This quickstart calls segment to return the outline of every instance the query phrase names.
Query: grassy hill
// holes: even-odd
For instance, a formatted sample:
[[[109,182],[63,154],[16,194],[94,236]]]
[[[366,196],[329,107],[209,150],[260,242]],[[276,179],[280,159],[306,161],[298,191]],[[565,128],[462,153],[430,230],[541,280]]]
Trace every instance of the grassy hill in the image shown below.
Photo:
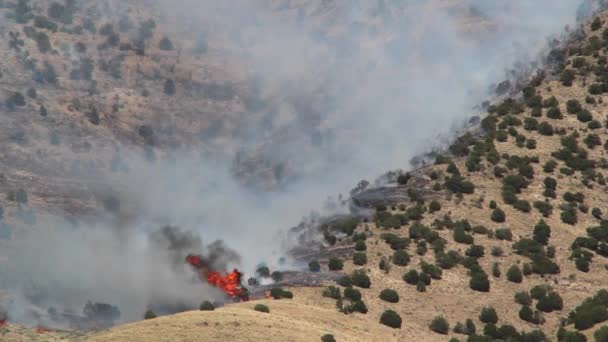
[[[163,323],[185,324],[197,320],[221,320],[224,315],[234,314],[234,321],[257,322],[256,327],[249,330],[254,337],[260,329],[268,340],[301,339],[300,334],[307,334],[307,340],[317,340],[325,332],[334,334],[338,340],[448,340],[451,336],[460,340],[485,341],[488,337],[503,338],[526,331],[529,342],[541,340],[539,330],[550,340],[574,338],[575,331],[591,340],[606,319],[606,303],[602,294],[591,304],[577,310],[579,305],[605,287],[606,272],[606,202],[608,198],[605,178],[607,129],[606,106],[603,102],[606,64],[606,15],[585,25],[585,38],[563,50],[551,52],[565,58],[555,69],[534,78],[518,97],[491,105],[481,125],[488,131],[484,138],[465,134],[450,147],[450,156],[438,156],[436,164],[419,170],[431,178],[440,200],[405,203],[401,206],[376,208],[374,219],[359,224],[353,234],[337,243],[351,244],[358,240],[355,249],[367,257],[356,256],[358,265],[347,259],[343,271],[348,274],[361,269],[372,284],[355,286],[367,308],[366,313],[336,314],[333,301],[323,296],[324,289],[293,289],[294,299],[264,301],[272,311],[294,318],[284,323],[285,334],[274,334],[276,321],[253,311],[253,303],[242,303],[209,313],[193,312],[120,327],[95,336],[102,339],[163,329]],[[403,320],[401,328],[393,330],[378,323],[387,308],[396,311]],[[399,296],[398,302],[392,303],[379,298],[383,289],[393,289]],[[201,338],[193,324],[179,331],[192,339]],[[466,319],[471,319],[479,336],[466,336]],[[428,325],[438,316],[444,317],[450,326],[448,332],[439,320],[432,331]],[[492,313],[480,318],[482,309],[492,307],[498,318],[496,324]],[[427,275],[407,276],[411,285],[403,279],[412,269]],[[222,330],[210,324],[208,330],[215,334]],[[326,322],[321,326],[313,324],[314,317]],[[296,329],[287,329],[294,321],[301,322]],[[363,325],[366,332],[356,330]],[[344,306],[351,301],[343,298]]]

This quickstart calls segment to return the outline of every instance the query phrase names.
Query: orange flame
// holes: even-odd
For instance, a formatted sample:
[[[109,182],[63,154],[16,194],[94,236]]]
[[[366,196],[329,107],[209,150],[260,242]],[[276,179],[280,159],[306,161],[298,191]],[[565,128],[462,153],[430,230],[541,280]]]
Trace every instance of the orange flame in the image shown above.
[[[186,262],[200,271],[201,278],[205,279],[210,284],[219,288],[232,297],[236,297],[243,294],[244,290],[240,286],[241,273],[236,269],[223,277],[219,272],[210,270],[204,261],[201,256],[193,255],[188,255],[186,258]]]
[[[0,327],[3,327],[7,324],[7,320],[5,319],[0,319]]]

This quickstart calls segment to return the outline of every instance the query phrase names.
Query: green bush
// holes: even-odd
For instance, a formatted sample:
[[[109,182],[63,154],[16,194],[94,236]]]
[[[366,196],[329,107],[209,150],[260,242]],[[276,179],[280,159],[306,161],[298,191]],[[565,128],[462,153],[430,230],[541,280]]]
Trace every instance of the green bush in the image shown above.
[[[352,288],[345,288],[344,291],[344,298],[346,298],[352,301],[356,301],[361,300],[361,293],[359,290]]]
[[[337,280],[337,284],[344,287],[352,287],[353,282],[351,277],[347,275],[341,277]]]
[[[212,311],[216,308],[215,307],[211,302],[207,301],[203,301],[199,307],[200,310],[203,311]]]
[[[485,253],[484,252],[484,247],[480,245],[472,245],[465,251],[465,255],[472,257],[477,258],[483,257]]]
[[[385,311],[384,311],[380,318],[380,323],[393,328],[401,328],[402,322],[402,320],[400,316],[395,311],[391,310],[387,310]]]
[[[155,312],[151,310],[147,310],[144,315],[144,319],[153,319],[157,317],[158,316],[154,313]]]
[[[358,251],[365,251],[367,248],[365,241],[361,240],[358,240],[355,245],[355,250]]]
[[[340,259],[333,257],[329,259],[328,266],[329,270],[335,271],[344,269],[343,268],[343,263]]]
[[[517,265],[513,265],[508,269],[507,274],[507,279],[512,282],[517,283],[521,283],[523,280],[523,275],[520,269]]]
[[[495,236],[498,240],[502,240],[511,241],[513,237],[511,230],[508,228],[500,228],[495,231]]]
[[[363,288],[368,288],[372,285],[370,279],[366,274],[364,270],[355,270],[351,277],[353,286],[354,285]]]
[[[480,321],[487,324],[488,323],[496,324],[498,321],[498,317],[496,312],[494,308],[490,307],[483,307],[481,311],[479,318]]]
[[[336,342],[336,340],[333,335],[329,334],[326,334],[322,336],[321,339],[322,342]]]
[[[367,262],[367,255],[364,253],[359,252],[355,252],[353,255],[353,264],[360,266],[365,265]]]
[[[395,251],[392,258],[392,262],[396,265],[401,266],[405,266],[409,264],[410,258],[409,254],[404,250],[398,250],[396,251]]]
[[[285,298],[289,299],[293,298],[293,294],[289,291],[287,291],[279,287],[276,287],[271,289],[270,294],[271,297],[276,300]]]
[[[582,106],[578,100],[570,99],[572,100],[568,100],[566,104],[568,114],[576,114],[580,112],[583,109]]]
[[[521,292],[517,292],[514,296],[515,302],[521,305],[531,305],[532,303],[532,298],[528,292],[524,291],[519,291]]]
[[[596,342],[604,342],[608,341],[608,326],[603,326],[594,332],[594,338]]]
[[[406,283],[411,285],[415,285],[418,283],[419,279],[419,274],[417,270],[413,269],[411,270],[410,270],[404,274],[403,279]]]
[[[340,288],[333,286],[329,286],[322,292],[323,297],[326,297],[334,299],[341,299]]]
[[[441,205],[438,201],[434,200],[432,200],[429,204],[429,213],[433,213],[441,210]]]
[[[254,306],[254,310],[260,312],[267,313],[271,312],[270,311],[269,307],[263,304],[257,304]]]
[[[495,262],[492,266],[492,273],[495,278],[499,278],[501,276],[501,272],[500,269],[499,264]]]
[[[596,324],[608,320],[608,313],[607,309],[608,301],[608,291],[602,289],[596,293],[593,297],[587,298],[568,315],[568,320],[570,323],[574,323],[575,328],[579,330],[584,330],[592,327]]]
[[[469,284],[470,288],[473,290],[481,292],[488,292],[490,289],[490,283],[488,277],[486,273],[481,271],[476,271],[478,272],[472,272]]]
[[[385,289],[380,292],[379,298],[387,302],[394,303],[400,302],[399,301],[399,297],[398,293],[394,290],[390,289]]]
[[[553,126],[546,122],[543,122],[539,124],[538,131],[541,135],[548,136],[552,136],[554,133]]]
[[[309,267],[309,271],[314,272],[319,272],[321,269],[320,263],[317,260],[313,260],[309,262],[308,267]]]
[[[491,216],[491,220],[498,223],[502,223],[505,222],[505,215],[504,211],[499,208],[497,208],[493,210]]]
[[[435,332],[441,334],[448,334],[449,330],[449,324],[447,320],[443,317],[441,316],[436,316],[431,322],[429,326],[430,329]]]
[[[547,245],[548,242],[551,234],[551,230],[544,220],[540,220],[534,227],[533,234],[533,239],[539,243],[545,245]]]
[[[585,123],[591,121],[593,118],[592,114],[588,111],[588,110],[584,109],[577,113],[577,119],[581,122]]]

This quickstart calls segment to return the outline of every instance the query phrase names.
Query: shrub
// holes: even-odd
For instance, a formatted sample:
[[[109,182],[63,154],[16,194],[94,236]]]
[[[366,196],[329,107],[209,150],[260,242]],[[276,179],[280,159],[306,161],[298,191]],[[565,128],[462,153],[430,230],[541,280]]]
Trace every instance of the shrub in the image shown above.
[[[495,237],[499,240],[502,240],[511,241],[513,236],[511,230],[508,228],[499,228],[501,229],[497,229],[495,233]]]
[[[569,207],[567,208],[563,208],[562,212],[560,216],[562,221],[563,222],[570,225],[575,225],[577,222],[577,216],[576,211],[573,207]]]
[[[326,297],[334,299],[341,299],[340,288],[333,286],[329,286],[322,292],[323,297]]]
[[[494,308],[490,307],[484,307],[481,311],[479,318],[480,321],[487,324],[488,323],[496,324],[498,320],[498,317]]]
[[[366,244],[364,240],[358,240],[355,245],[355,250],[358,251],[365,251],[367,248]]]
[[[492,273],[495,278],[499,278],[501,275],[500,267],[498,263],[494,262],[492,266]]]
[[[342,270],[343,268],[343,263],[340,259],[333,257],[329,259],[328,266],[329,270],[335,271],[338,270]]]
[[[572,86],[573,82],[575,79],[575,74],[574,70],[570,69],[566,69],[561,73],[560,78],[560,80],[564,86]]]
[[[445,318],[441,316],[436,316],[431,322],[429,326],[430,329],[435,332],[441,334],[448,334],[449,330],[449,324],[447,320]]]
[[[411,285],[415,285],[418,283],[419,279],[419,274],[417,270],[413,269],[411,270],[410,270],[404,274],[403,279],[406,283]]]
[[[290,299],[293,298],[293,294],[291,292],[284,290],[283,289],[279,287],[274,287],[276,288],[272,288],[270,292],[270,296],[274,299],[278,300],[279,299],[286,298]]]
[[[200,306],[199,309],[202,311],[212,311],[216,308],[215,307],[211,302],[207,301],[203,301]]]
[[[153,319],[157,317],[157,316],[154,311],[150,310],[147,310],[144,315],[144,319]]]
[[[429,203],[429,213],[433,213],[441,210],[441,205],[438,201],[434,200]]]
[[[533,235],[533,239],[539,243],[545,245],[548,243],[551,234],[551,230],[544,220],[540,220],[535,226],[534,228]]]
[[[503,249],[498,246],[493,246],[491,252],[492,256],[499,257],[503,255]]]
[[[573,322],[576,329],[581,330],[587,329],[598,323],[608,320],[608,313],[606,306],[608,303],[608,291],[604,290],[600,290],[592,297],[586,299],[569,314],[568,317],[569,322]]]
[[[608,341],[608,326],[604,326],[595,331],[594,336],[595,341],[598,342],[604,342]]]
[[[572,99],[570,100],[568,100],[566,104],[568,114],[576,114],[580,112],[583,109],[582,106],[579,101]]]
[[[271,279],[276,282],[280,282],[283,278],[283,273],[279,271],[275,271],[271,273]]]
[[[548,109],[546,114],[548,118],[555,119],[562,119],[563,117],[563,116],[559,108],[560,107],[553,107]]]
[[[169,51],[174,49],[173,45],[171,41],[168,37],[164,37],[160,40],[159,47],[160,49],[165,51]]]
[[[601,138],[596,134],[589,134],[583,141],[589,149],[593,149],[597,146],[601,146],[602,142],[601,143]]]
[[[548,136],[552,136],[554,133],[552,125],[546,122],[543,122],[539,124],[538,131],[541,135]]]
[[[543,167],[543,171],[547,173],[553,173],[557,165],[557,161],[556,163],[555,160],[551,159],[545,163]]]
[[[523,279],[523,275],[520,269],[517,265],[513,265],[508,269],[507,274],[507,279],[512,282],[517,283],[521,283]]]
[[[497,208],[493,210],[491,216],[491,220],[498,223],[502,223],[505,222],[505,215],[504,211],[499,208]]]
[[[344,291],[344,298],[346,298],[352,301],[356,301],[361,300],[361,293],[359,290],[352,288],[345,288]]]
[[[474,243],[474,239],[472,235],[466,233],[464,229],[464,228],[459,226],[454,228],[453,237],[456,242],[466,244],[472,244]]]
[[[395,303],[399,302],[399,296],[397,292],[391,289],[385,289],[383,290],[382,290],[379,296],[379,298],[383,300],[391,303]]]
[[[556,292],[551,291],[546,295],[540,298],[537,304],[536,308],[541,311],[546,312],[550,312],[563,309],[563,301],[560,295]]]
[[[352,285],[352,278],[349,276],[345,275],[337,280],[337,284],[344,287],[351,287]]]
[[[470,288],[473,290],[481,292],[488,292],[490,289],[490,285],[488,277],[486,273],[481,271],[477,271],[472,273],[471,278],[469,284]]]
[[[326,334],[322,336],[321,339],[322,342],[336,342],[336,341],[333,335],[329,334]]]
[[[517,292],[514,296],[515,302],[521,305],[531,305],[532,303],[532,298],[528,292],[526,291],[520,291],[522,292]]]
[[[361,266],[366,264],[367,262],[367,255],[364,253],[357,252],[353,254],[353,263],[356,265]]]
[[[270,311],[269,307],[263,304],[257,304],[254,306],[254,310],[260,312],[267,313],[271,312]]]
[[[465,255],[476,258],[479,258],[484,256],[484,247],[480,245],[472,245],[465,251]]]
[[[410,257],[408,253],[404,250],[398,250],[394,252],[392,260],[395,265],[401,266],[405,266],[409,263],[410,259]]]
[[[527,305],[523,305],[519,312],[519,318],[525,321],[536,324],[537,323],[535,317],[533,310]]]
[[[309,262],[308,266],[310,271],[313,272],[319,272],[321,269],[320,263],[316,260],[313,260]]]
[[[371,286],[371,282],[369,277],[367,276],[363,270],[355,270],[351,276],[353,285],[363,288],[368,288]]]
[[[380,323],[393,328],[401,328],[402,320],[400,316],[395,311],[391,310],[388,310],[384,311],[380,318]]]
[[[592,114],[588,111],[588,110],[584,109],[577,113],[577,119],[581,122],[585,123],[591,121],[593,118]]]

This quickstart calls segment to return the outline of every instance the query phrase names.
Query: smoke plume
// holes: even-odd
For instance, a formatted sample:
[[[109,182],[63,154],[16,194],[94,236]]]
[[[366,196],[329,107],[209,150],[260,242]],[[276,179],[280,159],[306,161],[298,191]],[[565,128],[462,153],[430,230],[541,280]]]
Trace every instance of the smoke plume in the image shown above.
[[[574,26],[580,1],[530,0],[489,1],[467,0],[452,8],[441,1],[350,0],[248,1],[185,0],[159,2],[166,19],[175,24],[175,31],[209,37],[209,49],[227,40],[234,48],[226,52],[237,65],[226,72],[244,73],[252,95],[251,114],[265,116],[263,121],[237,123],[230,145],[238,146],[238,153],[228,148],[210,156],[188,148],[170,152],[171,158],[151,162],[135,149],[125,145],[119,153],[129,167],[129,173],[109,174],[102,181],[112,185],[112,192],[120,203],[118,215],[85,221],[75,225],[53,215],[40,216],[31,236],[8,241],[7,262],[0,263],[0,287],[14,294],[5,307],[13,319],[28,322],[47,307],[68,308],[79,314],[87,301],[104,302],[120,307],[122,321],[139,320],[145,310],[159,303],[197,305],[204,299],[220,298],[221,292],[194,280],[183,260],[187,253],[201,253],[212,259],[219,270],[237,266],[250,273],[263,261],[273,268],[282,267],[278,260],[287,245],[281,230],[294,225],[312,211],[324,212],[320,204],[328,197],[347,192],[362,179],[371,179],[390,169],[408,169],[411,158],[434,147],[438,140],[478,113],[475,108],[494,91],[497,83],[533,69],[547,47],[547,37],[559,37],[566,25]],[[269,191],[242,185],[268,181],[257,177],[263,168],[273,168],[272,177],[281,190]]]

